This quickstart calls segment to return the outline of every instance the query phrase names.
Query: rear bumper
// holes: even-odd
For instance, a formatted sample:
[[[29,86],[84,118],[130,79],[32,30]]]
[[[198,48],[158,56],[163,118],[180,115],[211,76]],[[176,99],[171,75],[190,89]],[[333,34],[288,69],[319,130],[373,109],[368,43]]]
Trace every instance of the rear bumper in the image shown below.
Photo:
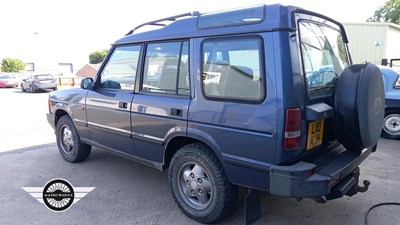
[[[52,89],[57,88],[57,84],[55,83],[39,83],[41,84],[36,83],[34,84],[32,84],[33,89],[37,90],[40,89]]]
[[[356,175],[358,171],[358,167],[365,158],[371,153],[372,149],[365,149],[360,152],[355,152],[347,151],[341,144],[314,162],[306,162],[302,161],[290,166],[273,166],[270,171],[270,193],[277,195],[300,198],[307,197],[312,197],[327,196],[334,190],[340,188],[346,192],[351,188],[358,184],[358,176]]]
[[[18,85],[18,83],[11,83],[5,82],[1,82],[0,84],[0,88],[11,87],[17,87]]]

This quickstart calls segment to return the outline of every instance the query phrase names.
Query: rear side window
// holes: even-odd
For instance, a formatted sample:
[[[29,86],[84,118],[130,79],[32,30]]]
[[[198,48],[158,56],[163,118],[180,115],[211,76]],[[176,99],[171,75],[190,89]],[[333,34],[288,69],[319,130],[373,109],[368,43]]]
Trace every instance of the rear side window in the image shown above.
[[[305,73],[308,92],[311,96],[317,97],[323,95],[323,96],[332,94],[333,90],[330,88],[333,84],[335,79],[339,77],[344,67],[348,65],[348,60],[343,40],[339,30],[329,26],[309,21],[300,21],[299,25],[301,48],[304,72]]]
[[[209,99],[239,101],[251,103],[261,102],[265,96],[262,71],[262,50],[261,39],[257,37],[251,37],[253,38],[216,39],[204,41],[202,47],[202,83],[204,95]]]
[[[134,90],[134,86],[136,77],[136,74],[141,45],[136,45],[134,46],[129,46],[117,47],[113,52],[106,65],[102,71],[101,76],[100,84],[100,88],[115,89],[130,90]]]

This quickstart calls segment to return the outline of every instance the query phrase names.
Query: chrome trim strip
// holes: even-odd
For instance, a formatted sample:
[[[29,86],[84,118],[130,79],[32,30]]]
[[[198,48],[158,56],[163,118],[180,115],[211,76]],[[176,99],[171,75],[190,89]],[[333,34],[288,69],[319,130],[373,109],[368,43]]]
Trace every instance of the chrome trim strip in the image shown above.
[[[91,122],[88,122],[88,125],[101,128],[110,130],[126,134],[131,135],[131,131],[129,131],[113,127],[103,125]]]
[[[141,138],[143,138],[153,140],[159,142],[164,142],[164,139],[163,138],[159,138],[154,136],[143,134],[134,132],[130,133],[134,136]]]
[[[103,125],[91,122],[88,122],[88,125],[101,128],[110,130],[122,133],[129,135],[131,135],[135,137],[152,140],[152,141],[163,142],[164,142],[164,139],[162,138],[157,137],[140,133],[134,132],[129,131],[113,127]],[[77,122],[79,121],[77,120],[76,120]],[[81,122],[80,120],[79,122]]]
[[[84,120],[82,120],[74,118],[74,122],[84,124],[86,124],[86,121]]]

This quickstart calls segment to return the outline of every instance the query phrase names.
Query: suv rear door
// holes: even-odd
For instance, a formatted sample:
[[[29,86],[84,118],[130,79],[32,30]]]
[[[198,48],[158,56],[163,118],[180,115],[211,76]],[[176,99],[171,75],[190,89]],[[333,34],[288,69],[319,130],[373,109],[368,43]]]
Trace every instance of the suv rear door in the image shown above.
[[[254,165],[258,168],[267,168],[268,163],[275,162],[276,132],[278,117],[277,98],[274,83],[274,75],[267,77],[266,67],[274,71],[273,48],[271,47],[264,51],[264,47],[271,46],[265,43],[272,43],[272,38],[270,34],[254,35],[227,36],[215,38],[201,38],[195,39],[195,50],[201,50],[193,53],[196,62],[201,62],[194,68],[201,73],[200,80],[196,79],[196,95],[190,106],[188,135],[203,136],[205,142],[221,154],[224,164],[229,162],[230,166],[240,166],[244,168],[250,165]],[[236,168],[226,169],[228,176],[243,180],[230,180],[234,183],[244,183],[254,185],[266,186],[266,180],[262,181],[259,176],[262,173],[241,175],[236,174]]]
[[[189,43],[185,40],[149,43],[146,46],[142,76],[142,86],[139,93],[135,95],[132,104],[132,129],[133,139],[136,151],[138,157],[157,162],[163,162],[164,148],[165,144],[172,136],[179,135],[186,136],[188,109],[190,101],[189,74]]]
[[[325,149],[331,143],[336,140],[335,127],[333,117],[335,104],[334,103],[335,85],[344,68],[350,64],[345,44],[343,40],[340,28],[336,24],[314,17],[310,17],[309,15],[297,14],[297,24],[299,35],[299,47],[302,60],[302,65],[306,90],[306,98],[307,128],[306,135],[307,135],[305,148],[307,153],[318,152],[320,148]],[[320,114],[319,119],[311,118],[310,113],[313,108],[324,109]]]

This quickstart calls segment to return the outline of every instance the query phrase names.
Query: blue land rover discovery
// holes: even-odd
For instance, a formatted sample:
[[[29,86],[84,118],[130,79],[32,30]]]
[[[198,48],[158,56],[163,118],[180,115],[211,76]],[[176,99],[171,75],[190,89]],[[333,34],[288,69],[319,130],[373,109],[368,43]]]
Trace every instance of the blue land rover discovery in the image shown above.
[[[232,211],[237,200],[239,185],[249,189],[246,199],[246,219],[257,219],[257,191],[265,191],[275,195],[297,198],[312,198],[322,202],[367,191],[369,182],[359,185],[359,165],[374,151],[383,125],[385,103],[382,78],[379,69],[373,64],[352,65],[346,33],[342,24],[326,16],[295,7],[276,4],[258,6],[212,13],[188,13],[145,23],[133,29],[113,44],[95,79],[87,78],[83,80],[79,89],[60,90],[49,94],[48,122],[54,127],[59,150],[64,159],[71,163],[86,160],[93,145],[158,169],[169,171],[169,186],[178,207],[188,216],[200,222],[210,223],[223,219]],[[143,31],[143,26],[156,26],[152,31]]]

